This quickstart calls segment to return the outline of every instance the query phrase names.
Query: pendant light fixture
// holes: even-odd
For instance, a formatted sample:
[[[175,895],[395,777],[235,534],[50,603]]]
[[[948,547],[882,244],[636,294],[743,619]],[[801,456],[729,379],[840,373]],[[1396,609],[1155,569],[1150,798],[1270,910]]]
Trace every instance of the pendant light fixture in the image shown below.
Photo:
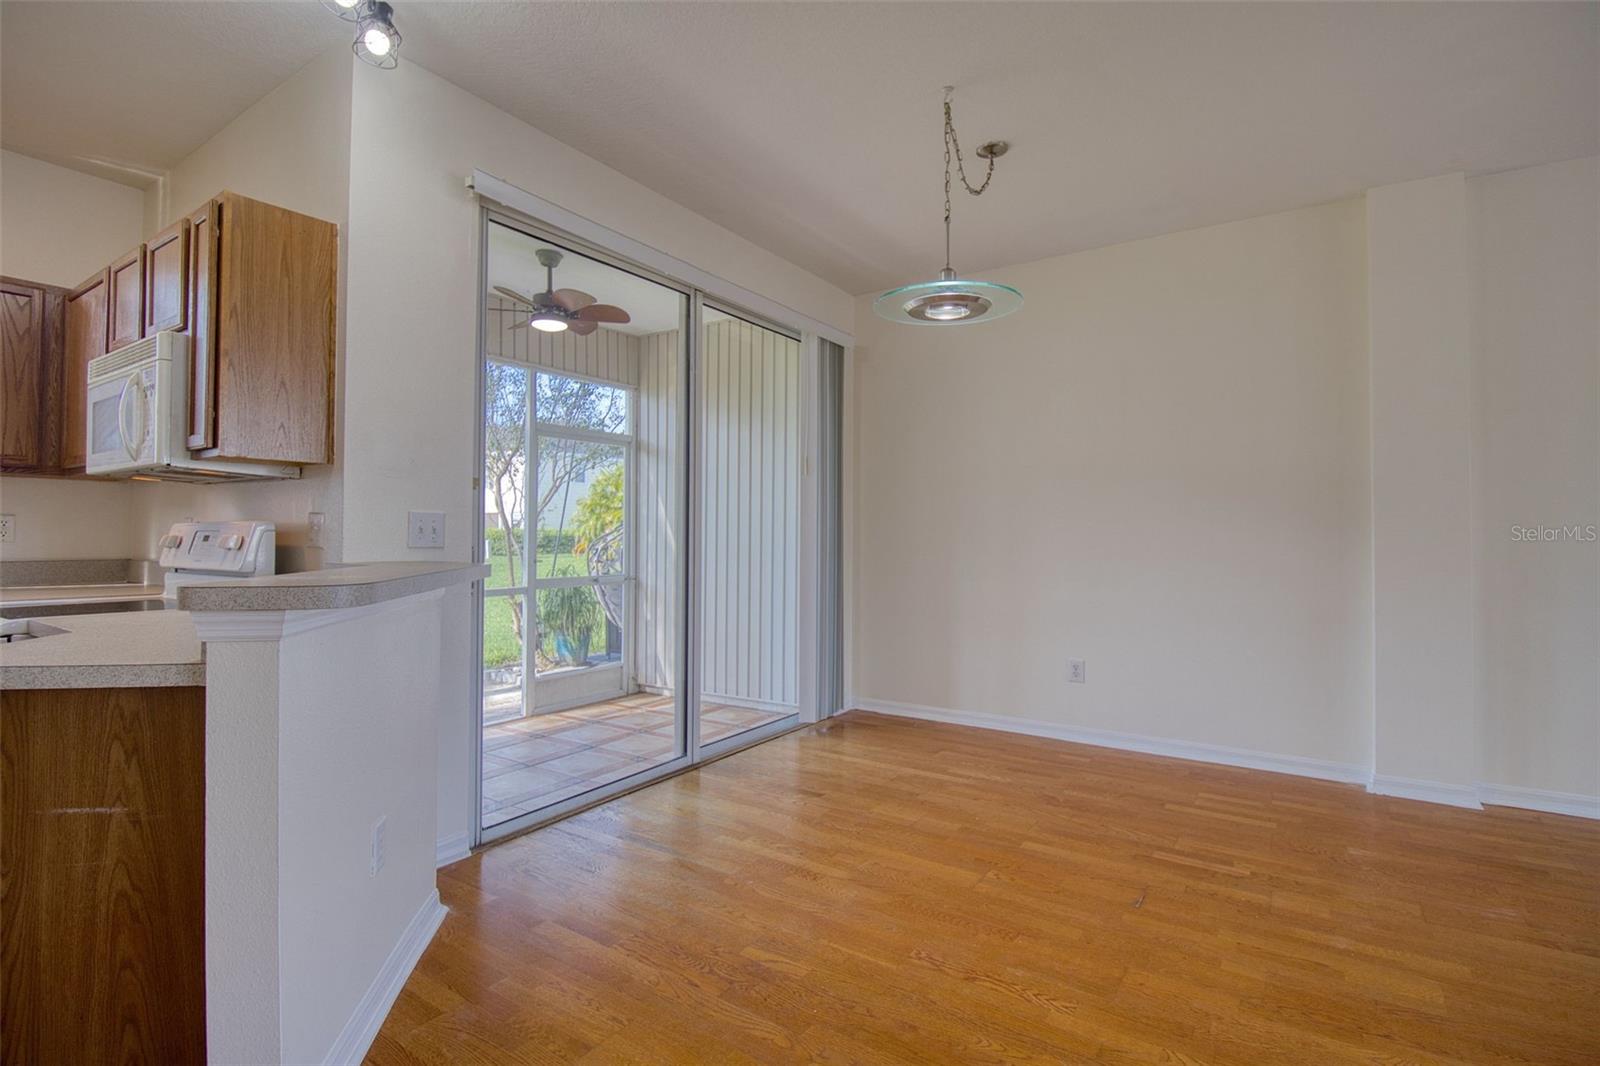
[[[322,0],[324,6],[344,21],[356,24],[356,33],[352,48],[356,55],[365,62],[382,69],[393,69],[399,64],[397,55],[401,42],[401,36],[394,26],[392,6],[384,0]]]
[[[937,279],[899,287],[884,293],[874,301],[874,310],[879,316],[894,322],[922,324],[962,324],[992,320],[1020,309],[1023,301],[1021,293],[1014,288],[998,283],[959,278],[950,264],[951,191],[951,160],[955,160],[957,173],[965,190],[973,196],[981,195],[988,187],[994,172],[995,160],[1007,152],[1009,145],[1004,141],[988,141],[976,150],[976,156],[987,161],[987,170],[981,183],[975,187],[969,182],[964,170],[964,160],[954,127],[951,100],[955,88],[945,85],[943,106],[945,158],[944,173],[944,215],[946,262]]]

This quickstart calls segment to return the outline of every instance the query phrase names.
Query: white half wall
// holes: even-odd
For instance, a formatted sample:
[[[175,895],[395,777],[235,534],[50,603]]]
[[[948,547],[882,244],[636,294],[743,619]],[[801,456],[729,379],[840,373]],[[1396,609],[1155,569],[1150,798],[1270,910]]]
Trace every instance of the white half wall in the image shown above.
[[[987,272],[1027,296],[1022,312],[991,323],[947,329],[886,323],[871,313],[869,296],[858,303],[855,404],[853,694],[859,700],[1007,716],[1047,724],[1269,753],[1342,765],[1367,763],[1371,744],[1370,546],[1364,210],[1357,199]],[[1067,684],[1067,659],[1086,659],[1087,684]]]
[[[456,587],[348,611],[200,613],[193,615],[207,655],[206,909],[208,1049],[212,1062],[359,1062],[410,968],[442,918],[436,888],[436,745],[444,656],[463,647],[445,632]]]

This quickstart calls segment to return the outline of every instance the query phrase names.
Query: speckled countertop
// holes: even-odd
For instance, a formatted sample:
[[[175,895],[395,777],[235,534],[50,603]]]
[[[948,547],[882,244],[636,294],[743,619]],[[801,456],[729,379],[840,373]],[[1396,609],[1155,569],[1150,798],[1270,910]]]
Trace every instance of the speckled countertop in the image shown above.
[[[0,689],[184,686],[205,684],[204,657],[190,611],[317,611],[356,608],[427,592],[487,576],[487,565],[398,562],[362,564],[258,578],[187,585],[178,589],[178,610],[89,615],[84,614],[45,616],[28,620],[63,632],[14,643],[0,643]],[[37,587],[11,590],[12,601],[66,602],[109,598],[106,587],[72,586],[53,589]],[[151,595],[151,589],[131,584],[114,587],[121,599]],[[59,593],[59,601],[45,595]]]
[[[328,610],[361,607],[487,577],[489,566],[463,563],[380,562],[355,564],[319,570],[239,580],[196,583],[178,588],[178,606],[185,611],[263,611]]]
[[[164,586],[157,584],[112,583],[89,585],[24,586],[0,588],[0,615],[4,615],[4,607],[8,605],[43,605],[80,603],[84,601],[118,601],[161,598]]]
[[[28,619],[30,623],[56,628],[64,632],[27,641],[0,644],[0,689],[23,689],[198,686],[206,683],[202,648],[189,614],[180,610],[96,615],[71,615]]]

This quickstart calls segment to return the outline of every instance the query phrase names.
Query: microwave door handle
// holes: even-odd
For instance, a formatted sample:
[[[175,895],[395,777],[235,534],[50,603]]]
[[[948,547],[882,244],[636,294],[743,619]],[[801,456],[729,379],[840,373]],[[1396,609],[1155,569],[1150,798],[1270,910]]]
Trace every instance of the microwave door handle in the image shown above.
[[[143,389],[138,377],[130,377],[124,384],[119,400],[118,417],[119,427],[123,440],[124,448],[130,460],[137,461],[143,442],[142,426],[136,444],[134,432],[129,424],[131,412],[135,420],[142,423],[143,417]],[[129,400],[136,397],[139,401],[137,406],[130,405]]]

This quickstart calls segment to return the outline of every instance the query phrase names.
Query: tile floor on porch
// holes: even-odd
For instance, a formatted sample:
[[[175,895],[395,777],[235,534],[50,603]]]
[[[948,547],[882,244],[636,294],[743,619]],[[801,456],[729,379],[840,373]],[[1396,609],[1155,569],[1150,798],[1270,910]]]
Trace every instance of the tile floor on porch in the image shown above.
[[[483,814],[485,826],[499,823],[648,769],[674,756],[674,701],[672,696],[640,693],[566,710],[505,721],[484,727]],[[702,740],[707,744],[785,717],[783,712],[707,703],[701,713]]]

